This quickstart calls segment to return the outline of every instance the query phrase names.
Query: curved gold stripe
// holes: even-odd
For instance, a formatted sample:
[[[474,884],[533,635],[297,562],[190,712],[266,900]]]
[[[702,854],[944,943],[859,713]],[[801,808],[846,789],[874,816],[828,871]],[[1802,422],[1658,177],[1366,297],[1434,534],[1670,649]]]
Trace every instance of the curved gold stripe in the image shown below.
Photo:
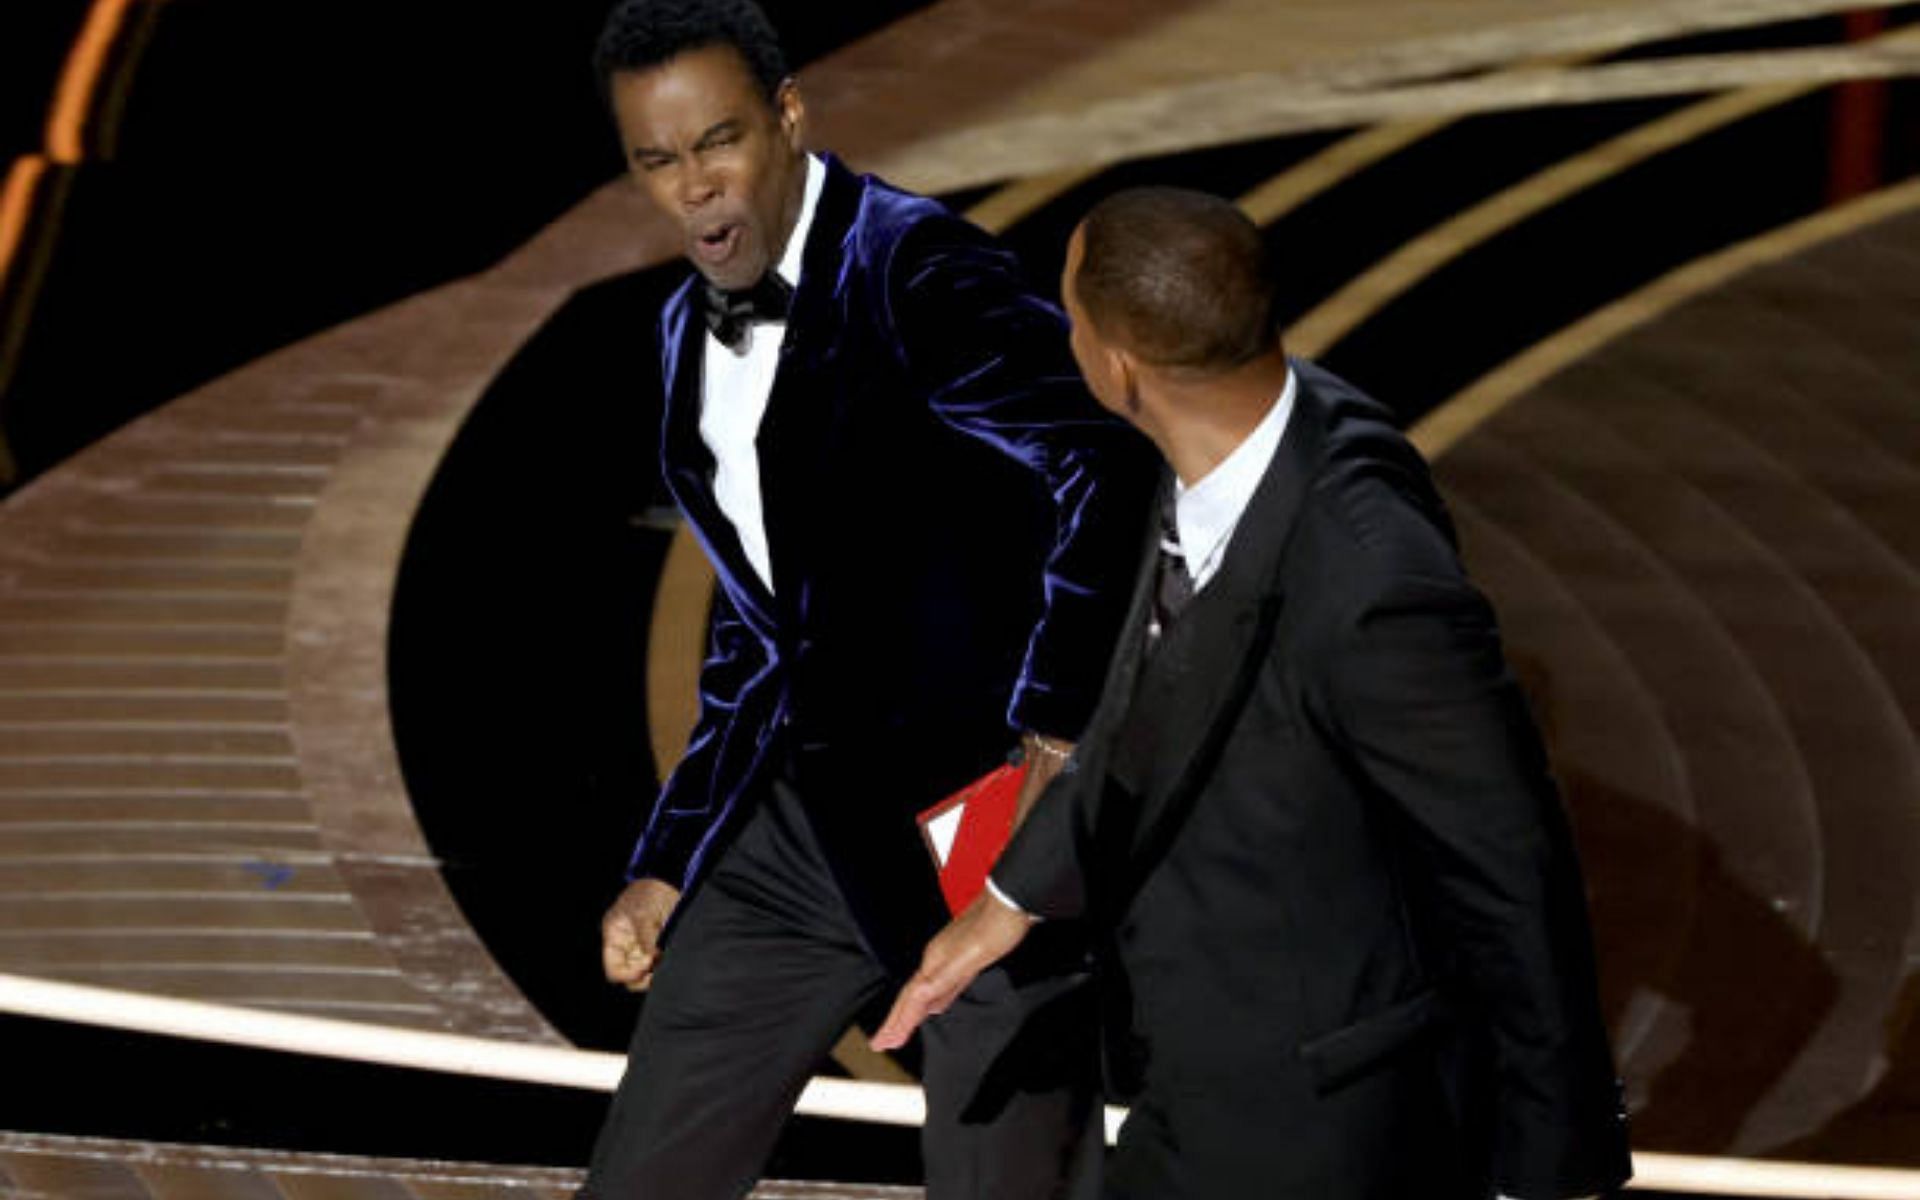
[[[49,169],[49,160],[43,155],[28,155],[15,160],[0,191],[0,282],[6,278],[7,268],[17,253],[24,236],[39,185]]]
[[[1384,307],[1467,252],[1547,208],[1651,158],[1724,127],[1819,90],[1825,84],[1809,82],[1748,88],[1703,101],[1638,127],[1538,173],[1460,213],[1405,244],[1301,318],[1286,334],[1293,351],[1309,357],[1320,355]],[[1860,43],[1880,49],[1895,49],[1920,44],[1914,28]]]
[[[1236,202],[1256,224],[1266,226],[1349,178],[1458,121],[1458,115],[1392,122],[1366,128],[1329,146],[1242,195]],[[1049,202],[1107,169],[1103,166],[1069,169],[1009,184],[980,201],[964,215],[991,232],[1002,233]],[[1640,38],[1629,34],[1575,53],[1550,56],[1497,73],[1495,78],[1522,79],[1581,65],[1634,44]]]
[[[0,190],[0,293],[14,277],[13,267],[25,244],[25,235],[52,165],[43,155],[30,155],[15,159]],[[27,321],[19,316],[0,323],[0,398],[4,396],[20,358],[19,350],[26,337]],[[11,487],[19,478],[19,468],[4,431],[0,428],[0,489]],[[36,283],[36,271],[28,270],[14,295],[13,313],[20,314],[28,309]]]
[[[1335,143],[1240,197],[1237,203],[1257,225],[1268,226],[1307,201],[1366,169],[1458,121],[1457,114],[1394,122],[1369,127]],[[1626,35],[1580,52],[1545,57],[1495,74],[1494,78],[1519,79],[1575,67],[1636,43],[1638,37]]]
[[[673,536],[658,579],[647,653],[647,698],[651,744],[659,778],[663,782],[684,751],[699,713],[698,678],[703,661],[708,617],[716,575],[690,528],[682,523]]]
[[[1448,117],[1394,122],[1364,129],[1320,151],[1243,195],[1237,202],[1256,224],[1266,225],[1355,174],[1453,123],[1458,117]],[[1011,183],[983,199],[965,213],[968,219],[993,233],[1002,233],[1059,196],[1108,169],[1108,165],[1068,169]],[[1575,66],[1632,44],[1637,39],[1625,35],[1614,42],[1578,53],[1550,56],[1499,74],[1503,77],[1517,77]]]
[[[1336,142],[1241,196],[1236,203],[1257,225],[1268,226],[1314,197],[1455,122],[1453,116],[1430,119],[1388,123],[1371,127]]]
[[[1104,101],[1072,114],[1040,113],[934,135],[880,160],[877,171],[923,191],[952,191],[992,179],[1175,153],[1315,130],[1332,130],[1381,122],[1670,96],[1678,97],[1751,87],[1905,77],[1920,74],[1920,60],[1865,43],[1845,47],[1757,51],[1611,63],[1523,78],[1499,75],[1357,91],[1301,88],[1258,77],[1221,80]]]
[[[45,131],[46,153],[17,159],[10,170],[4,193],[0,195],[0,289],[13,277],[27,225],[49,163],[75,164],[85,156],[84,134],[110,51],[124,23],[133,0],[95,0],[64,64],[49,111]],[[0,355],[0,394],[6,389],[20,341],[25,337],[26,316],[17,315],[10,328],[0,332],[6,353]],[[16,465],[0,436],[0,485],[11,483],[16,476]],[[38,282],[30,277],[16,295],[16,314],[29,313]],[[57,213],[63,192],[56,192],[50,204]]]
[[[1407,242],[1303,316],[1285,334],[1291,351],[1310,357],[1320,355],[1373,315],[1451,262],[1527,218],[1656,155],[1735,122],[1815,91],[1817,87],[1798,85],[1745,90],[1709,100],[1654,121],[1546,169],[1460,213]]]
[[[1105,167],[1085,167],[1056,172],[1017,181],[1001,188],[982,199],[964,213],[966,218],[991,233],[1001,234],[1053,200],[1099,174]]]
[[[165,0],[143,0],[125,18],[115,40],[120,47],[117,64],[112,76],[101,80],[96,88],[90,118],[92,157],[99,159],[112,159],[116,154],[125,112],[138,74],[137,70],[159,27]]]
[[[1462,113],[1437,117],[1398,121],[1368,127],[1323,149],[1241,196],[1236,202],[1256,224],[1266,226],[1347,179],[1462,119]],[[965,213],[968,218],[993,233],[1004,232],[1049,202],[1105,170],[1106,166],[1074,168],[1011,183],[988,196]],[[1580,66],[1644,41],[1653,30],[1628,30],[1574,52],[1545,56],[1489,75],[1487,79],[1520,82]]]
[[[1788,225],[1679,268],[1637,292],[1589,316],[1508,361],[1437,408],[1413,427],[1410,437],[1429,459],[1437,458],[1524,393],[1577,360],[1638,327],[1756,267],[1778,261],[1893,216],[1920,209],[1920,179],[1878,191],[1847,204]]]
[[[95,0],[66,61],[47,122],[46,142],[49,155],[55,162],[78,163],[84,156],[84,132],[105,63],[133,0]]]

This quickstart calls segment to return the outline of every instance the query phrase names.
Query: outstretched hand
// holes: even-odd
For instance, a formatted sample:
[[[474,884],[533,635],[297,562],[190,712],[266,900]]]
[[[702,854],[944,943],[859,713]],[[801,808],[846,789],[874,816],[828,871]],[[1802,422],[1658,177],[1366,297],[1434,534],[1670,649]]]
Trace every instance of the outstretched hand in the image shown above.
[[[885,1022],[870,1039],[874,1050],[892,1051],[905,1044],[926,1019],[945,1011],[980,973],[1009,954],[1025,937],[1032,923],[1030,918],[984,892],[928,944],[920,968],[898,995]]]

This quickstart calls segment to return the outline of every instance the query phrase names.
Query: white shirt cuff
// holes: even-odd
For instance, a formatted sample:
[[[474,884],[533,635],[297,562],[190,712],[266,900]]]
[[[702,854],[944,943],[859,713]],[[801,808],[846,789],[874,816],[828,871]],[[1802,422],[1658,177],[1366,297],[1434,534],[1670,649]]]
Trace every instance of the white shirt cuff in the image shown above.
[[[1039,919],[1029,912],[1021,905],[1006,894],[989,875],[985,882],[985,887],[994,899],[1004,906],[1033,920]]]

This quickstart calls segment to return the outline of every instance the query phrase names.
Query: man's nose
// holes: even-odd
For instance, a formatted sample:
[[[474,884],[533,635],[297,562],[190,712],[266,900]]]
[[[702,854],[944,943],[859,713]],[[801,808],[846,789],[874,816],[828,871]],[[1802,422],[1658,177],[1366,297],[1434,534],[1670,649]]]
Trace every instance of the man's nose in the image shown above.
[[[689,211],[696,210],[720,194],[720,179],[715,173],[699,165],[697,161],[689,164],[681,173],[679,192],[682,206]]]

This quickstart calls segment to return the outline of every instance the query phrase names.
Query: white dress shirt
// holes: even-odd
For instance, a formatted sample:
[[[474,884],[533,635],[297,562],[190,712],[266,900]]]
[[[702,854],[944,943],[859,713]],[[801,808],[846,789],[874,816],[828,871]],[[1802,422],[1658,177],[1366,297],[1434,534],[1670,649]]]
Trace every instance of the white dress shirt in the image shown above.
[[[1196,593],[1214,576],[1237,524],[1270,466],[1293,412],[1297,388],[1295,374],[1290,370],[1281,392],[1255,429],[1221,462],[1191,486],[1175,480],[1175,520],[1182,552]]]
[[[709,330],[705,340],[699,431],[716,462],[712,489],[717,505],[732,524],[750,564],[771,592],[773,577],[764,520],[756,440],[777,371],[787,323],[783,321],[749,324],[742,349],[736,353]],[[802,206],[776,271],[785,282],[797,288],[806,243],[826,174],[820,159],[809,154]]]

